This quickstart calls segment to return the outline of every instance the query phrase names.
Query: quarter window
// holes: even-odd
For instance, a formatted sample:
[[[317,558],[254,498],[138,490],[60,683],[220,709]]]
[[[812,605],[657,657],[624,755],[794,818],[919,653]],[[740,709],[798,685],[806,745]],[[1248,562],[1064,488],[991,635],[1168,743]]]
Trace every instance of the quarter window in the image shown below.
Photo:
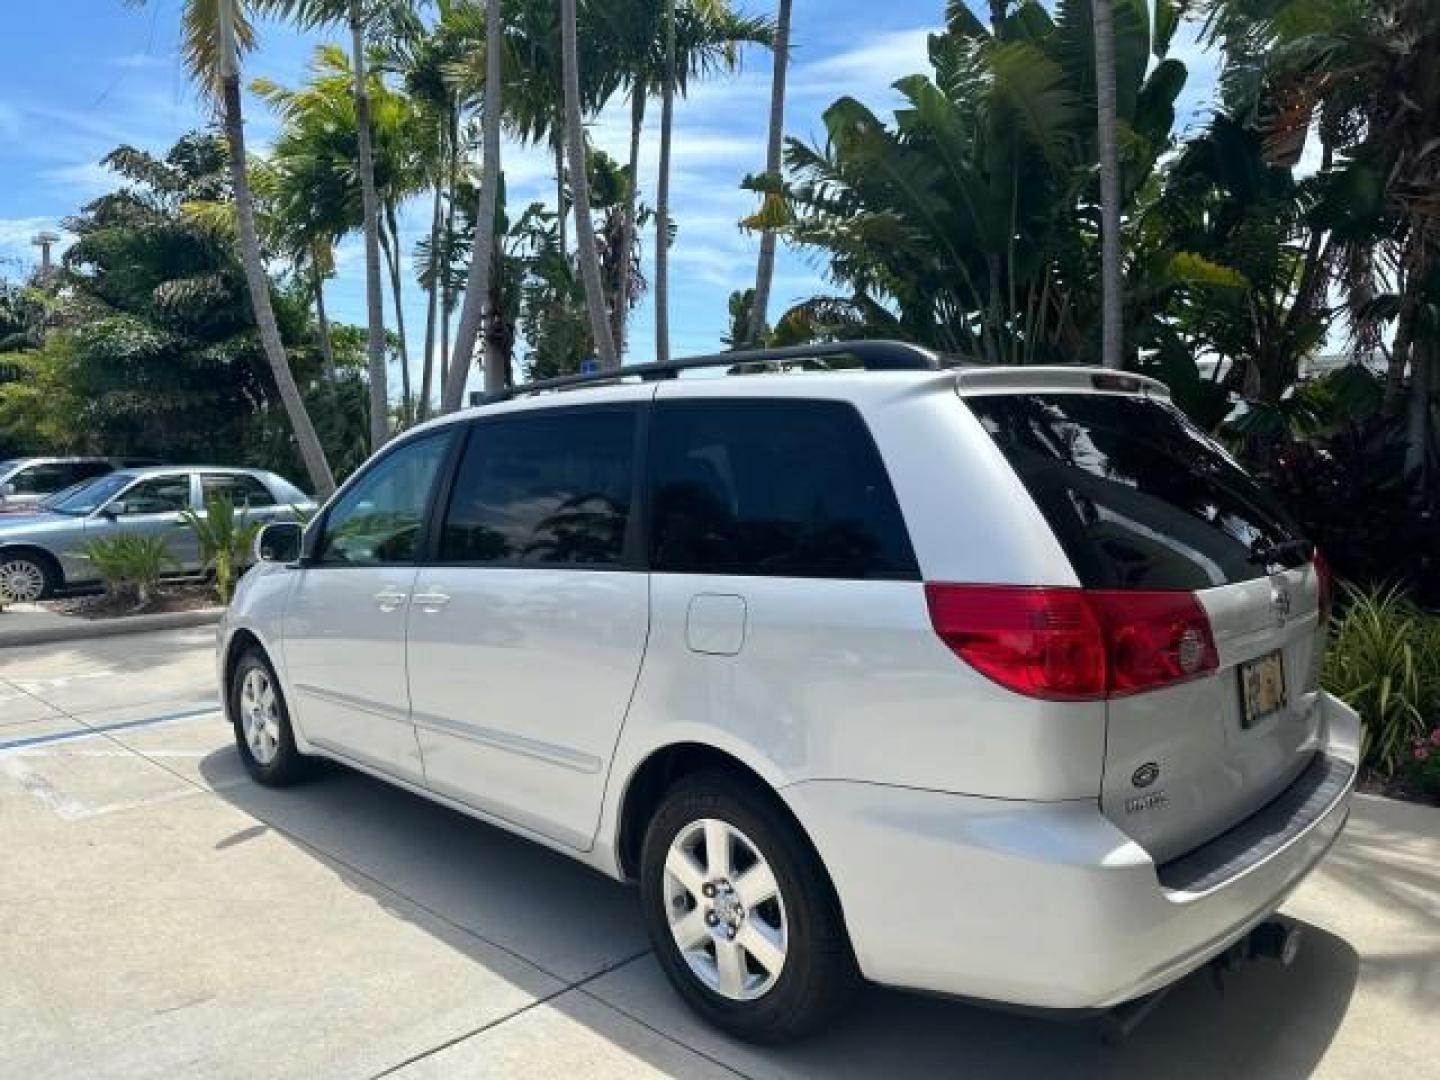
[[[916,562],[893,490],[870,434],[854,407],[842,402],[725,400],[671,402],[658,405],[651,444],[653,513],[652,567],[662,572],[836,578],[917,578]]]
[[[334,564],[372,566],[411,562],[416,558],[422,525],[432,488],[454,433],[450,429],[423,437],[390,452],[369,469],[327,514],[319,561]]]
[[[636,411],[633,407],[596,407],[579,409],[550,410],[481,422],[474,427],[455,484],[443,531],[441,551],[442,562],[535,566],[612,566],[623,561],[633,488]]]

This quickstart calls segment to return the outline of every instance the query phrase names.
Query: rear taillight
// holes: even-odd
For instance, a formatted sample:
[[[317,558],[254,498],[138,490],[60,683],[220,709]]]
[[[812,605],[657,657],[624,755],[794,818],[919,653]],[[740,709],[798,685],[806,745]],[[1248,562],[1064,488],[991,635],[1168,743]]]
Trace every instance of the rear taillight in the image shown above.
[[[1316,548],[1313,555],[1313,565],[1317,578],[1319,619],[1322,628],[1327,626],[1332,610],[1334,591],[1334,577],[1320,549]]]
[[[1209,621],[1194,594],[1179,592],[1142,592],[929,583],[925,591],[935,633],[962,659],[995,682],[1028,696],[1057,700],[1096,700],[1161,687],[1196,677],[1219,666]]]

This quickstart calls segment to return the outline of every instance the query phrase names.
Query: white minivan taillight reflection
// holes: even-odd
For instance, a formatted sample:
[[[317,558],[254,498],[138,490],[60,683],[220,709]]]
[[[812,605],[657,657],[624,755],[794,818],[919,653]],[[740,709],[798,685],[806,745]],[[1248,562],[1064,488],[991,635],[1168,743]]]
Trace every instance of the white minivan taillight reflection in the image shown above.
[[[1053,700],[1093,700],[1122,696],[1182,682],[1218,668],[1218,656],[1208,618],[1194,593],[1175,591],[1138,591],[926,583],[926,596],[934,630],[956,655],[1000,685],[1029,696]]]

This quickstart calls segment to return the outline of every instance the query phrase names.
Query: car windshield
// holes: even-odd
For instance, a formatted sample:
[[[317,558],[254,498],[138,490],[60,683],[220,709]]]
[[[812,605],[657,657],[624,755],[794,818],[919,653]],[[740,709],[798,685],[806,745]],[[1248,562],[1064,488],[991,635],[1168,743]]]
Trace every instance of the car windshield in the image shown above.
[[[52,510],[59,504],[68,500],[82,490],[97,482],[97,478],[91,477],[80,481],[43,498],[37,505],[41,510]]]
[[[21,464],[23,459],[8,459],[4,460],[0,460],[0,481],[3,481],[8,475],[12,471]]]
[[[93,512],[119,493],[135,477],[122,473],[113,473],[69,488],[53,497],[46,505],[46,509],[67,515],[82,516]]]

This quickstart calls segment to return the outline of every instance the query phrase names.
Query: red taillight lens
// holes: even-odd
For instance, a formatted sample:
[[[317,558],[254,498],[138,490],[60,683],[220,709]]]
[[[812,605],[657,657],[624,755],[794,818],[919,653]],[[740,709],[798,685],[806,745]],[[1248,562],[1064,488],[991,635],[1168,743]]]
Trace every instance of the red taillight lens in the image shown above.
[[[1334,591],[1334,577],[1320,549],[1316,548],[1313,555],[1313,565],[1317,578],[1319,615],[1321,627],[1327,626],[1332,610]]]
[[[1194,594],[1184,592],[1093,591],[1084,593],[1106,630],[1110,667],[1109,694],[1115,696],[1138,692],[1190,679],[1218,667],[1218,656],[1207,616]]]
[[[961,658],[997,683],[1028,696],[1058,700],[1092,700],[1137,692],[1193,678],[1219,665],[1210,625],[1197,599],[1190,593],[1115,591],[929,583],[925,593],[936,634]]]

